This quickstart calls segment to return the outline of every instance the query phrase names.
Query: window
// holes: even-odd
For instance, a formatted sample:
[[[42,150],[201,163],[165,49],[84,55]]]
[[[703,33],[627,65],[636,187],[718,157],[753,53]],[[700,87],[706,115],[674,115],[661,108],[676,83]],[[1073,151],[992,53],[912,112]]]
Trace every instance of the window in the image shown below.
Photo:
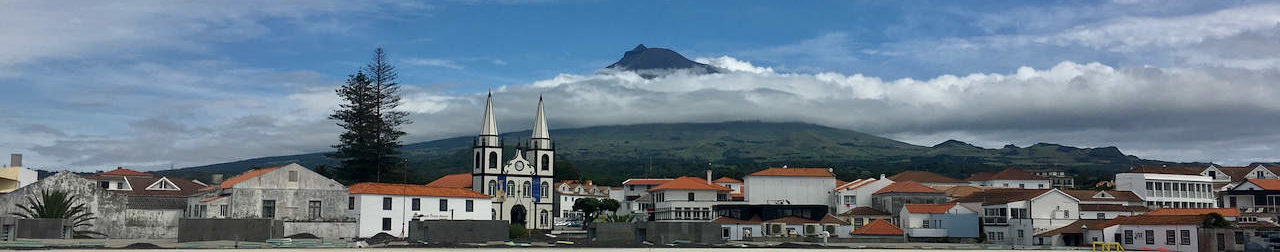
[[[1218,233],[1214,236],[1216,237],[1216,241],[1217,247],[1219,251],[1225,250],[1226,241],[1225,240],[1225,234],[1223,233]]]
[[[864,224],[864,219],[862,218],[855,218],[854,221],[854,228],[855,230],[862,227]]]
[[[390,231],[391,229],[392,219],[390,218],[382,218],[382,230],[385,231]]]
[[[1097,215],[1096,219],[1106,219],[1105,213],[1097,213]]]
[[[1133,241],[1134,235],[1132,230],[1126,230],[1123,232],[1124,236],[1124,244],[1133,244]]]
[[[1216,171],[1210,171],[1208,172],[1209,176],[1213,179],[1216,179],[1217,177]]]
[[[1233,208],[1237,207],[1237,197],[1233,196],[1232,196],[1230,197],[1229,198],[1229,207]]]
[[[354,210],[355,208],[355,198],[353,197],[348,197],[348,210]]]
[[[1256,177],[1259,178],[1265,178],[1264,172],[1262,171],[1257,171],[1256,173]]]
[[[515,191],[514,189],[515,185],[514,181],[510,180],[508,180],[504,189],[506,192],[507,196],[511,197],[515,196]]]
[[[852,205],[856,204],[856,195],[845,195],[844,194],[843,199],[844,204],[847,204]]]
[[[488,184],[488,189],[487,193],[488,195],[495,196],[495,195],[497,191],[497,182],[493,180],[490,180]]]
[[[447,199],[440,199],[439,202],[439,211],[448,211],[448,203]]]
[[[550,189],[548,182],[545,182],[545,181],[541,183],[541,187],[540,188],[541,192],[540,196],[544,198],[551,197],[551,195],[549,192],[549,187]]]
[[[421,202],[420,198],[413,198],[411,201],[411,210],[414,211],[420,211],[421,207]]]
[[[1025,184],[1019,184],[1019,186],[1018,184],[1019,188],[1025,188]]]
[[[531,185],[529,181],[525,181],[523,184],[523,187],[522,196],[527,198],[531,196]]]
[[[542,226],[548,226],[550,225],[549,220],[549,215],[548,211],[544,210],[543,209],[540,213],[540,217],[539,222],[540,222]]]
[[[465,203],[465,211],[468,212],[473,212],[474,210],[474,201],[472,200],[466,200]]]
[[[543,154],[541,160],[541,170],[545,171],[549,170],[550,166],[550,156],[546,154]]]
[[[262,203],[262,215],[261,213],[262,218],[274,218],[275,216],[275,200],[263,200]]]
[[[298,182],[298,172],[296,171],[289,171],[288,174],[288,181],[291,182]]]
[[[99,186],[104,189],[109,189],[110,185],[110,182],[106,181],[99,181]]]
[[[930,228],[930,221],[928,220],[922,220],[922,228]]]
[[[392,210],[392,198],[388,197],[384,197],[382,200],[382,209],[385,210]]]
[[[1024,230],[1020,229],[1018,230],[1017,231],[1017,235],[1016,239],[1023,239],[1025,236]]]
[[[1146,244],[1151,245],[1155,244],[1155,234],[1153,230],[1145,230],[1144,235],[1145,240]]]
[[[477,152],[476,154],[475,152],[474,167],[476,169],[477,169],[481,168],[482,158],[481,153]]]
[[[117,182],[117,189],[123,190],[126,189],[125,183],[123,182]]]
[[[1070,214],[1070,210],[1063,210],[1063,218],[1071,218]]]
[[[1246,237],[1243,231],[1237,231],[1235,233],[1234,231],[1234,236],[1235,244],[1244,244],[1246,241]],[[1261,174],[1261,171],[1258,173]]]
[[[1113,241],[1118,243],[1121,242],[1122,236],[1122,234],[1120,233],[1114,233],[1113,237]]]
[[[320,201],[309,201],[308,204],[308,216],[312,219],[320,219],[321,217],[322,202]]]
[[[727,227],[723,227],[722,230],[722,238],[727,239],[731,238],[730,237],[730,229]]]
[[[226,217],[228,214],[229,206],[224,204],[219,206],[219,212],[220,210],[219,216]]]
[[[686,195],[688,195],[688,201],[695,201],[695,194],[692,192],[690,192]]]
[[[489,159],[489,168],[497,168],[498,160],[498,154],[495,152],[490,152]]]

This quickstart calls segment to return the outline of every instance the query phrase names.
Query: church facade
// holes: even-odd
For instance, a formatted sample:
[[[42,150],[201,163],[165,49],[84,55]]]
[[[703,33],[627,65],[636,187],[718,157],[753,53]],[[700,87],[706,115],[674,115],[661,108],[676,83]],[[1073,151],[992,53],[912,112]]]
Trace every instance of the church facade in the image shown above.
[[[477,192],[493,196],[491,215],[494,220],[506,220],[514,224],[521,224],[528,229],[551,229],[554,224],[553,216],[554,166],[554,146],[549,136],[543,105],[543,100],[539,98],[532,134],[527,142],[517,144],[514,153],[508,158],[503,149],[504,143],[498,132],[493,111],[493,98],[491,94],[487,97],[481,132],[475,139],[473,145],[473,156],[472,189]]]

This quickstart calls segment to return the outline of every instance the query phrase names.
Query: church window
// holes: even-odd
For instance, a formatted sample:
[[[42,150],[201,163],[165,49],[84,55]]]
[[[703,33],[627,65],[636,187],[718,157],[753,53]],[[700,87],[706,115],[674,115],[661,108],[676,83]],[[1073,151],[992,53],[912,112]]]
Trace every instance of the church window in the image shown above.
[[[543,154],[541,160],[541,170],[545,170],[543,171],[549,170],[550,164],[550,156],[546,154]]]
[[[497,168],[498,160],[498,156],[497,152],[490,152],[489,159],[489,168]]]
[[[548,185],[550,185],[546,182],[542,182],[541,185],[541,196],[544,197],[549,197],[550,195],[548,189]]]
[[[482,157],[481,153],[477,152],[476,154],[475,152],[474,168],[478,169],[481,168],[482,158]]]
[[[515,184],[513,181],[509,180],[508,180],[504,189],[507,193],[507,196],[515,196],[515,191],[514,186],[515,188]]]
[[[523,187],[522,196],[526,197],[530,197],[531,193],[530,186],[531,188],[531,186],[530,182],[526,181],[523,183]]]
[[[695,194],[693,192],[689,192],[688,195],[688,201],[695,201]]]
[[[488,184],[488,189],[487,194],[490,195],[495,195],[497,191],[497,185],[496,181],[492,180],[490,180]]]
[[[542,226],[549,226],[549,218],[548,213],[546,210],[542,210],[540,213],[540,222]]]

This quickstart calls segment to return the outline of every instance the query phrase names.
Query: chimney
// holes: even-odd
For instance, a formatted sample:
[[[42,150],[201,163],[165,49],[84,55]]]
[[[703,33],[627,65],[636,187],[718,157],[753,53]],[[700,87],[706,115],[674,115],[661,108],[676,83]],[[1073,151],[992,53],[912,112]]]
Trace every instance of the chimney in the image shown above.
[[[886,178],[885,174],[880,174],[880,179],[882,180]]]
[[[22,161],[22,154],[13,153],[15,154],[11,154],[10,163],[10,167],[21,167],[23,166]]]
[[[707,184],[711,184],[712,182],[712,170],[708,169],[707,171],[706,169],[706,178]]]
[[[211,185],[216,184],[220,184],[222,181],[223,183],[223,174],[212,174],[211,177]]]

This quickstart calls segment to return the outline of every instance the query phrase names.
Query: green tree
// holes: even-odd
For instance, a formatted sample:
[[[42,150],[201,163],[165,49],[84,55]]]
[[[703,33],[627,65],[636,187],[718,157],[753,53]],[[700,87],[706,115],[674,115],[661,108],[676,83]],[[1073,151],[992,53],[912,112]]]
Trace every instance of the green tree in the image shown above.
[[[619,207],[620,209],[621,205],[622,204],[618,201],[613,199],[602,199],[604,200],[600,200],[600,210],[603,211],[616,212]]]
[[[40,218],[63,219],[70,221],[74,237],[87,237],[90,235],[97,235],[101,236],[104,234],[96,232],[85,230],[84,229],[93,227],[92,221],[97,219],[85,204],[75,196],[62,191],[54,190],[55,191],[42,190],[38,199],[33,196],[26,196],[26,205],[19,203],[15,204],[19,211],[9,213],[14,216],[24,218]]]
[[[602,208],[601,203],[599,200],[592,198],[580,198],[575,200],[572,209],[583,213],[583,219],[584,225],[585,225],[596,218],[598,212],[600,212]]]
[[[345,129],[339,138],[340,144],[332,146],[338,151],[329,156],[341,161],[338,167],[332,171],[338,180],[349,183],[390,180],[398,178],[408,179],[404,158],[398,157],[397,149],[403,145],[399,138],[407,133],[399,130],[401,125],[413,123],[407,119],[408,112],[394,110],[401,104],[396,69],[390,64],[383,48],[376,48],[371,62],[364,68],[349,76],[345,84],[335,91],[345,101],[329,118]]]

